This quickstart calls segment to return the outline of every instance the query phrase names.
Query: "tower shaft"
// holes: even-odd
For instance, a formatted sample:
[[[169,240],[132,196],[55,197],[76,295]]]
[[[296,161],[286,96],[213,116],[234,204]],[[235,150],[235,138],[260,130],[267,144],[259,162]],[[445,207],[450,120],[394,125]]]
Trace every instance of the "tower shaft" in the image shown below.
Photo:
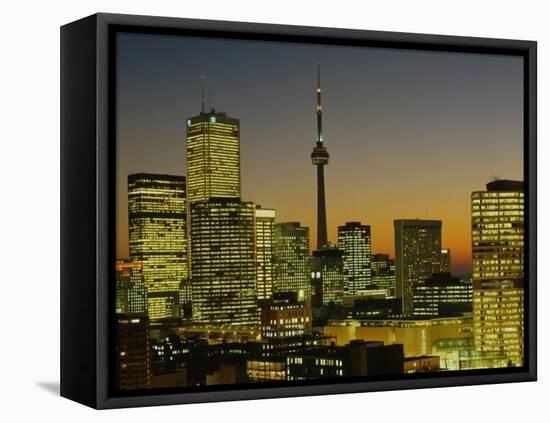
[[[326,211],[325,198],[324,171],[323,165],[317,165],[317,210],[317,249],[321,249],[323,246],[328,244],[327,233]]]

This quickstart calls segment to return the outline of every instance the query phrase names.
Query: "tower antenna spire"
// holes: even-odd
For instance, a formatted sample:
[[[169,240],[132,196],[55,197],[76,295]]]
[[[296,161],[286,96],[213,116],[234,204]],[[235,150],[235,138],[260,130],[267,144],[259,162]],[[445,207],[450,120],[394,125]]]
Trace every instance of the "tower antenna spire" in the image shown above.
[[[316,91],[317,95],[317,104],[316,108],[317,118],[317,146],[323,146],[322,123],[322,115],[321,92],[320,68],[319,62],[317,65],[317,87]]]
[[[206,73],[205,73],[201,75],[201,113],[205,113],[205,83]]]

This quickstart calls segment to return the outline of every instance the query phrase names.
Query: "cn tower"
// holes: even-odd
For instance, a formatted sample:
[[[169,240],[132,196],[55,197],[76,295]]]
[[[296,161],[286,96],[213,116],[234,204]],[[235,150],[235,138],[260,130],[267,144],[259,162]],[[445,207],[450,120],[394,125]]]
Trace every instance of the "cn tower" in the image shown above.
[[[317,138],[316,143],[311,154],[312,164],[316,166],[317,170],[317,250],[328,244],[327,235],[326,209],[325,200],[324,166],[328,164],[329,158],[329,154],[326,148],[323,144],[322,125],[321,87],[320,80],[320,66],[318,63],[317,68],[317,103],[316,107],[317,123]]]

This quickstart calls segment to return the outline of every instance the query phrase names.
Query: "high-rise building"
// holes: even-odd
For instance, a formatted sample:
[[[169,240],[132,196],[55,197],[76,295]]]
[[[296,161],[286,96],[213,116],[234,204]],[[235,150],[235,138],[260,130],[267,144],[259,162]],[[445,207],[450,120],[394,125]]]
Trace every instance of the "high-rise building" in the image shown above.
[[[145,389],[149,387],[150,373],[149,337],[148,320],[147,316],[134,316],[118,315],[116,322],[116,350],[115,373],[115,386],[120,390]]]
[[[308,297],[310,292],[309,244],[309,228],[301,226],[299,222],[286,222],[274,224],[274,240],[273,259],[274,271],[273,292],[296,292],[303,290]]]
[[[511,365],[518,366],[523,365],[524,337],[524,294],[523,290],[524,276],[524,189],[522,181],[497,180],[487,184],[486,191],[473,192],[471,197],[472,217],[472,243],[474,302],[473,306],[474,318],[474,342],[476,351],[483,353],[505,353]]]
[[[344,294],[344,263],[343,258],[344,252],[334,246],[330,245],[313,252],[311,271],[311,285],[313,286],[315,297],[314,306],[318,307],[321,302],[325,306],[330,303],[339,304],[343,304]]]
[[[147,291],[144,280],[141,263],[122,260],[117,260],[115,267],[116,275],[116,288],[115,305],[117,314],[124,314],[128,315],[143,314],[147,312]]]
[[[437,316],[458,315],[472,312],[472,283],[467,281],[462,281],[457,277],[452,277],[450,273],[438,273],[427,279],[424,284],[418,284],[413,287],[413,314],[417,316]]]
[[[188,277],[186,222],[186,202],[185,177],[180,176],[149,174],[141,173],[128,176],[129,241],[130,260],[141,263],[143,275],[148,292],[148,311],[151,321],[175,316],[178,289],[181,281]]]
[[[312,164],[316,166],[317,172],[317,250],[321,249],[323,246],[328,245],[327,230],[325,195],[324,172],[324,166],[328,164],[329,160],[329,154],[327,148],[323,145],[322,118],[321,91],[320,76],[320,65],[317,66],[317,74],[318,78],[316,91],[317,97],[316,113],[317,117],[317,137],[316,144],[311,155]]]
[[[451,267],[451,250],[447,248],[445,248],[441,250],[441,272],[444,273],[450,273],[452,272]]]
[[[266,300],[272,298],[273,286],[273,260],[274,238],[274,228],[276,212],[272,209],[264,209],[257,206],[255,214],[255,238],[256,260],[256,276],[257,284],[256,291],[258,300]]]
[[[338,246],[344,253],[343,257],[344,265],[344,293],[353,295],[370,288],[372,284],[371,265],[371,233],[369,225],[363,225],[359,222],[348,222],[344,225],[338,227]]]
[[[238,119],[230,118],[224,113],[217,112],[213,109],[209,112],[202,111],[198,116],[187,119],[187,164],[188,200],[190,204],[199,201],[204,201],[213,197],[240,198],[240,124]]]
[[[192,278],[192,298],[193,322],[210,325],[228,325],[242,326],[258,324],[259,316],[256,297],[256,262],[254,250],[255,246],[255,215],[256,209],[254,203],[241,201],[229,198],[212,198],[206,201],[195,202],[190,208],[190,246]]]
[[[413,288],[416,284],[420,284],[436,273],[440,273],[441,263],[441,232],[442,222],[437,220],[394,220],[395,242],[396,291],[396,297],[402,300],[402,313],[409,314],[413,309]]]
[[[373,254],[371,260],[371,264],[372,284],[380,289],[386,289],[388,293],[388,298],[392,298],[395,297],[395,261],[389,258],[389,254],[383,254],[379,253],[377,254]]]

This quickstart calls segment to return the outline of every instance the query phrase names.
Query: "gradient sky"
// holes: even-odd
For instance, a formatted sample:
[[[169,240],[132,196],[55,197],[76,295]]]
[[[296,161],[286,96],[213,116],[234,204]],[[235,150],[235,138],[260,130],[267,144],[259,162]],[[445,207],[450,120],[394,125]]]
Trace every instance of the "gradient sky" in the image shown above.
[[[337,242],[336,227],[352,219],[371,225],[373,252],[394,253],[393,220],[402,218],[439,219],[443,221],[443,246],[452,249],[453,272],[469,272],[471,265],[470,194],[494,178],[523,179],[523,58],[508,56],[323,45],[121,33],[117,40],[117,257],[128,257],[127,198],[127,174],[139,172],[186,175],[185,119],[199,114],[201,102],[201,74],[206,73],[212,92],[212,106],[241,121],[241,148],[242,198],[277,210],[277,221],[299,221],[310,228],[312,247],[316,242],[316,178],[310,155],[316,136],[315,100],[316,64],[320,62],[322,75],[324,140],[331,157],[325,172],[329,241]]]

